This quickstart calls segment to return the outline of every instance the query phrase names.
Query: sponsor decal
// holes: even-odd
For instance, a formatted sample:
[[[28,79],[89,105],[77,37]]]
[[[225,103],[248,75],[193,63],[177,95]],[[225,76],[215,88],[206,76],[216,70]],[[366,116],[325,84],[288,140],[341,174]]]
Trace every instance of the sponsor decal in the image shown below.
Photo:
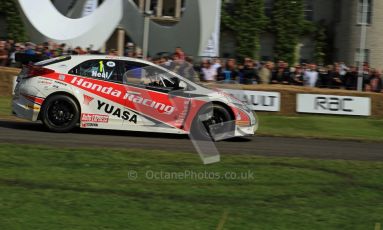
[[[85,122],[102,123],[108,123],[109,120],[109,116],[108,115],[94,114],[89,114],[84,113],[81,117],[81,122]]]
[[[82,123],[81,126],[82,128],[93,127],[98,127],[98,124],[96,123]]]
[[[64,76],[66,75],[59,75],[59,78],[57,79],[64,81],[66,77]]]
[[[148,99],[144,99],[143,97],[133,94],[126,93],[124,97],[124,99],[126,99],[136,104],[139,104],[144,106],[153,108],[157,110],[166,114],[171,114],[175,111],[175,107],[174,106],[166,105],[162,103],[157,102],[153,100]]]
[[[116,60],[121,59],[117,56],[106,56],[105,59],[112,59]]]
[[[137,114],[135,114],[131,115],[129,111],[125,110],[122,110],[122,109],[106,103],[98,100],[98,105],[97,109],[111,115],[136,124],[137,122]]]
[[[94,77],[106,79],[110,79],[110,78],[113,73],[114,72],[108,73],[110,72],[104,72],[92,71],[92,77]]]
[[[115,62],[109,61],[106,63],[107,66],[112,68],[116,66]]]
[[[166,105],[162,103],[150,99],[146,99],[140,96],[133,94],[126,93],[124,94],[123,95],[122,91],[112,88],[114,87],[103,86],[103,85],[90,82],[82,78],[74,77],[71,82],[71,84],[79,86],[85,89],[86,89],[102,93],[106,96],[112,96],[120,99],[127,100],[136,104],[155,109],[160,112],[162,112],[165,114],[170,115],[175,111],[175,107],[170,105]]]
[[[99,92],[106,95],[110,95],[117,98],[121,97],[122,93],[121,91],[113,89],[113,87],[108,87],[93,83],[85,80],[81,78],[79,79],[76,77],[74,77],[71,82],[71,84],[72,84],[83,87],[83,88]]]
[[[103,61],[99,61],[99,68],[92,68],[95,70],[92,70],[92,77],[94,77],[106,79],[110,79],[110,78],[114,71],[112,69],[112,72],[105,71],[105,69]],[[115,63],[113,62],[107,62],[107,66],[109,67],[113,67],[108,65],[114,65],[113,68],[115,65]]]
[[[54,83],[59,85],[66,86],[67,86],[67,84],[60,81],[55,81]]]
[[[83,96],[84,98],[84,105],[90,106],[89,105],[94,99],[94,98],[84,94]]]
[[[49,85],[53,84],[52,80],[38,80],[37,84],[38,82],[38,84]]]
[[[184,108],[181,113],[180,113],[178,117],[176,117],[175,125],[180,126],[182,125],[187,115],[190,102],[191,101],[184,101]]]

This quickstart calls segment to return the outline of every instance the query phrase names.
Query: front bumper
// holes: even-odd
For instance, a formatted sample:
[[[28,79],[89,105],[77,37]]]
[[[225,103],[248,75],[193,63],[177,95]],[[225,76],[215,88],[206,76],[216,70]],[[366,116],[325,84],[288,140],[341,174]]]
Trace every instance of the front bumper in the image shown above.
[[[246,110],[246,115],[242,114],[242,117],[240,116],[244,121],[236,121],[235,131],[234,135],[237,137],[246,136],[253,136],[258,129],[258,126],[259,124],[257,115],[253,112],[247,112]]]
[[[254,135],[256,130],[257,130],[257,126],[256,125],[253,125],[251,126],[244,127],[238,126],[237,125],[234,133],[235,138],[236,137],[241,137],[252,136]]]
[[[229,121],[227,122],[209,126],[210,132],[211,135],[214,141],[218,141],[232,138],[237,137],[242,137],[253,136],[258,128],[258,120],[256,116],[257,115],[249,114],[251,115],[246,118],[250,118],[246,121],[240,120],[233,121]]]

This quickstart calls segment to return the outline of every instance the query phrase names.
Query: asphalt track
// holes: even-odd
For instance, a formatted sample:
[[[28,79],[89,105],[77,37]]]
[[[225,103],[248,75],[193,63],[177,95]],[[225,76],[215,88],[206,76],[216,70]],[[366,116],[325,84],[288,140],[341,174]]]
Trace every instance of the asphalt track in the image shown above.
[[[176,151],[197,153],[188,137],[184,135],[172,135],[151,133],[120,131],[85,129],[77,129],[70,133],[63,134],[50,132],[44,128],[42,124],[36,123],[24,122],[0,119],[0,143],[23,144],[32,144],[45,145],[59,147],[94,147],[148,149],[170,151]],[[322,140],[316,139],[274,137],[265,137],[256,136],[249,138],[237,138],[226,141],[217,142],[216,145],[221,155],[230,154],[241,154],[267,156],[298,157],[322,159],[335,159],[352,160],[375,161],[383,161],[383,143],[369,143],[353,141]]]

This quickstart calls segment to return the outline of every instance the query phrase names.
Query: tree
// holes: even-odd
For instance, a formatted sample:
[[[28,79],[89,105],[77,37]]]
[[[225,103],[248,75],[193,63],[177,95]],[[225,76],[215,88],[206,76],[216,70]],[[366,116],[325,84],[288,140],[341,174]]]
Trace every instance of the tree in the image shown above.
[[[24,26],[22,21],[20,17],[20,13],[16,3],[15,0],[0,0],[0,13],[4,14],[6,19],[7,29],[7,34],[6,38],[8,39],[12,39],[16,41],[26,41],[27,39]]]
[[[264,0],[237,0],[232,3],[224,3],[222,13],[222,28],[232,30],[236,35],[236,51],[237,55],[241,58],[247,57],[256,58],[260,47],[259,42],[261,32],[264,30],[267,24],[267,19],[264,13]]]
[[[315,24],[314,42],[315,41],[314,59],[316,63],[326,64],[329,63],[333,62],[332,58],[333,60],[332,52],[334,48],[333,46],[334,42],[333,39],[334,39],[333,35],[329,29],[329,27],[324,20],[322,20]]]
[[[304,4],[303,0],[275,0],[272,15],[270,28],[275,35],[276,40],[274,48],[275,58],[279,60],[287,61],[288,63],[293,64],[296,60],[295,54],[295,50],[299,42],[299,40],[304,33],[312,31],[312,27],[311,23],[305,20],[304,9]]]

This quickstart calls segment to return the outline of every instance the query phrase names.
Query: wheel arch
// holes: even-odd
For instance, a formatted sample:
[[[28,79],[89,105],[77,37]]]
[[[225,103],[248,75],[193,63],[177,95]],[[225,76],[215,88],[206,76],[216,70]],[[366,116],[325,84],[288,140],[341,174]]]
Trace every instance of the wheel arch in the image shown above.
[[[222,106],[223,107],[229,112],[232,120],[235,120],[235,116],[236,117],[232,108],[225,103],[220,101],[212,101],[211,103]]]
[[[41,106],[42,109],[43,107],[44,106],[46,101],[51,97],[58,95],[64,95],[69,97],[74,100],[77,105],[79,109],[80,114],[81,116],[81,111],[82,109],[80,104],[77,98],[72,94],[65,91],[59,91],[52,93],[46,97],[42,105]],[[41,120],[41,109],[38,116],[38,120]]]

